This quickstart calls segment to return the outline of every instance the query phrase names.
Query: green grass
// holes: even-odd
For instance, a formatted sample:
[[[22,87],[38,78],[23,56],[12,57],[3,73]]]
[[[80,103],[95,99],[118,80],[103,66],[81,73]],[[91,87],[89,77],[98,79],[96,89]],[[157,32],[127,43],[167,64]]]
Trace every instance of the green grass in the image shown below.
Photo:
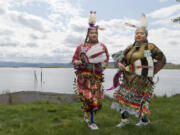
[[[180,135],[180,96],[175,96],[170,98],[162,97],[160,98],[154,97],[151,102],[150,106],[152,114],[150,115],[151,124],[145,127],[137,127],[134,125],[129,125],[126,127],[120,128],[116,128],[115,125],[119,123],[121,116],[119,112],[110,109],[111,103],[110,101],[105,101],[102,110],[95,115],[95,119],[100,129],[96,131],[91,131],[83,121],[83,114],[80,108],[81,103],[63,104],[55,104],[47,102],[39,103],[28,104],[8,105],[0,105],[0,135]],[[134,120],[134,123],[138,122],[138,119],[134,117],[130,117]]]

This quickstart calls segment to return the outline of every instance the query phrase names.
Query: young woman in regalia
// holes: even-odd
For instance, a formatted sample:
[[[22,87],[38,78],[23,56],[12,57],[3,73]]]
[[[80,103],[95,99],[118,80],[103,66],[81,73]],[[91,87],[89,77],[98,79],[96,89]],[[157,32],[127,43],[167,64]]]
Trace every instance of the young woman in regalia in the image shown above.
[[[151,99],[154,86],[153,78],[155,74],[157,74],[163,67],[165,65],[166,59],[162,51],[154,44],[148,42],[147,37],[148,36],[146,16],[142,13],[141,21],[141,25],[140,27],[130,24],[126,23],[126,25],[131,26],[137,28],[135,34],[135,42],[124,50],[116,53],[112,55],[113,58],[117,64],[119,68],[119,70],[114,79],[114,88],[119,86],[114,95],[115,102],[112,104],[112,108],[120,110],[122,116],[121,122],[116,127],[122,127],[130,123],[129,117],[130,113],[136,115],[141,120],[135,125],[140,126],[145,126],[150,122],[149,117],[150,112],[149,107],[150,99]],[[121,82],[119,83],[118,77],[120,77]]]
[[[106,46],[98,41],[98,29],[103,29],[98,26],[95,26],[96,16],[96,12],[90,12],[89,22],[89,26],[86,38],[84,43],[80,44],[76,49],[72,62],[76,71],[75,70],[76,78],[74,84],[74,88],[75,90],[79,95],[82,102],[82,108],[84,112],[84,120],[92,130],[94,130],[98,129],[98,127],[95,122],[94,119],[94,112],[97,112],[102,107],[103,93],[103,89],[102,82],[104,81],[103,74],[104,69],[107,67],[109,59],[109,55]]]

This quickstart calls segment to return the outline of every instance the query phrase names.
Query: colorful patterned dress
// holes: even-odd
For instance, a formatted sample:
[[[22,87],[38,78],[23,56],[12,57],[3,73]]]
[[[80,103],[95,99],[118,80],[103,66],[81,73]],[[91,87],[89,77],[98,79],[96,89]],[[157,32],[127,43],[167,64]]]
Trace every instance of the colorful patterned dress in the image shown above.
[[[119,103],[116,103],[112,104],[112,108],[115,108],[121,110],[121,114],[122,113],[126,111],[130,114],[134,114],[138,117],[142,117],[146,115],[150,114],[149,106],[150,100],[152,96],[154,86],[153,77],[148,77],[144,75],[137,75],[134,71],[130,72],[124,71],[122,79],[122,83],[121,81],[120,86],[114,94],[114,98]],[[146,57],[152,57],[154,65],[154,74],[156,74],[164,65],[166,60],[164,55],[163,54],[160,49],[157,48],[154,44],[150,43],[144,43],[139,47],[138,48],[133,45],[131,45],[128,47],[122,52],[118,54],[118,58],[116,55],[113,55],[115,59],[116,56],[116,61],[120,61],[122,63],[126,66],[131,65],[136,61],[140,59],[142,60]]]
[[[101,43],[97,43],[101,46],[102,46],[104,51],[106,55],[106,59],[105,59],[104,63],[88,64],[83,63],[83,64],[78,66],[74,66],[75,70],[76,77],[77,77],[75,81],[74,88],[75,92],[79,94],[80,98],[80,99],[83,103],[82,108],[85,112],[94,111],[96,111],[102,107],[103,92],[103,88],[102,83],[104,81],[103,72],[104,68],[103,66],[105,62],[106,63],[108,63],[109,59],[109,56],[108,51],[105,45]],[[83,46],[83,44],[80,44],[77,48],[75,53],[73,57],[72,63],[74,64],[75,59],[76,60],[80,60],[81,58],[80,54],[81,54]],[[86,44],[86,48],[85,51],[87,52],[91,47],[91,45],[90,44]]]

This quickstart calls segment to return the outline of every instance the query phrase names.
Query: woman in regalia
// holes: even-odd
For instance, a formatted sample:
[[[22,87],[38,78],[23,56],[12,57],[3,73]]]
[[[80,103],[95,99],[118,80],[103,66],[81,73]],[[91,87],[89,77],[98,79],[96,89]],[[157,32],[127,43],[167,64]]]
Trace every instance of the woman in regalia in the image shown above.
[[[98,26],[95,26],[96,16],[96,12],[90,12],[89,22],[89,26],[86,38],[84,43],[80,44],[76,49],[72,62],[76,71],[75,70],[76,78],[74,84],[74,89],[79,95],[82,102],[82,108],[84,112],[84,121],[87,122],[89,127],[93,130],[99,129],[95,122],[93,116],[94,116],[94,112],[97,112],[102,106],[103,93],[103,89],[102,82],[104,81],[103,74],[104,69],[107,67],[109,59],[109,55],[106,46],[98,41],[98,29],[103,29]]]
[[[119,72],[115,75],[119,74],[121,82],[120,81],[119,86],[118,88],[114,94],[114,99],[117,101],[112,104],[112,108],[119,110],[121,111],[122,116],[121,122],[116,126],[118,127],[122,127],[130,123],[129,116],[131,114],[133,114],[137,116],[141,120],[135,125],[140,126],[144,126],[150,123],[149,116],[150,112],[149,107],[150,99],[151,99],[154,86],[153,78],[155,74],[156,74],[162,69],[166,62],[166,59],[163,53],[155,44],[151,43],[149,43],[147,39],[148,33],[147,28],[146,30],[147,24],[146,16],[142,13],[141,22],[141,26],[139,27],[129,24],[125,23],[128,25],[137,28],[135,32],[135,42],[124,50],[116,53],[112,55],[113,58],[116,62],[119,68]]]

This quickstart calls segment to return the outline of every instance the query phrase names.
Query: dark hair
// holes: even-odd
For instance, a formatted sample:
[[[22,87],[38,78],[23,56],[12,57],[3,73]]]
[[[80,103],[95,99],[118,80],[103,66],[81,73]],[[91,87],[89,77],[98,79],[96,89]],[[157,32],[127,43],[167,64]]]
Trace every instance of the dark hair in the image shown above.
[[[89,38],[89,33],[91,29],[88,29],[86,37],[84,43],[89,43],[89,39],[88,36]],[[98,34],[98,29],[96,29],[96,30]],[[97,38],[97,44],[99,42]]]

